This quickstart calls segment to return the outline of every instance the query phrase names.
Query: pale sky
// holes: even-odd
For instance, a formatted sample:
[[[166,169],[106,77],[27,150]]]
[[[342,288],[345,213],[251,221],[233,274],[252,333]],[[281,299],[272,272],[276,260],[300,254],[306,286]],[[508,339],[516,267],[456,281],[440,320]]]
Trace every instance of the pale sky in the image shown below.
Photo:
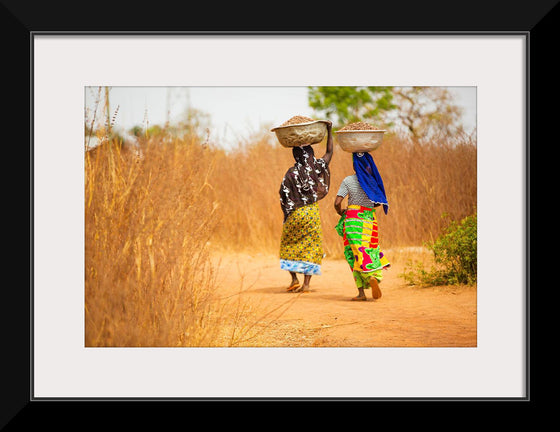
[[[243,139],[265,127],[275,127],[295,115],[313,116],[313,110],[308,106],[307,95],[307,87],[214,87],[111,87],[110,92],[110,107],[112,114],[119,107],[114,127],[121,130],[128,130],[136,125],[142,126],[146,114],[150,125],[162,125],[166,122],[169,111],[169,119],[172,124],[185,110],[189,106],[210,115],[212,141],[228,146],[239,139]],[[463,124],[466,131],[470,132],[476,125],[476,87],[448,87],[456,97],[455,103],[464,109]],[[85,88],[86,106],[92,108],[97,92],[96,88]]]

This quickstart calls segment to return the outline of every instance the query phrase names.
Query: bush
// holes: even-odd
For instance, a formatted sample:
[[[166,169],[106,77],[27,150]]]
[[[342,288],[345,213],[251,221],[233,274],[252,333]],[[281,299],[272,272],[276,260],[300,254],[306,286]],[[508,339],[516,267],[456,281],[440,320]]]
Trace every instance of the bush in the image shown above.
[[[463,219],[459,222],[453,221],[435,242],[425,244],[434,254],[434,260],[437,266],[427,271],[418,263],[414,269],[401,274],[411,284],[441,285],[448,284],[475,284],[477,280],[477,216],[474,214]]]

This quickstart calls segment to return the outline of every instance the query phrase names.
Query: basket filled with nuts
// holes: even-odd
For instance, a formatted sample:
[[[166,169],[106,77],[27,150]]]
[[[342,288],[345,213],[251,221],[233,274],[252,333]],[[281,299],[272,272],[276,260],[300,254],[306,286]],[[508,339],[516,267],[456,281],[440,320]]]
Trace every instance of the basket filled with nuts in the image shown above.
[[[369,152],[377,149],[381,144],[386,130],[378,129],[369,123],[361,122],[354,122],[356,123],[351,123],[336,131],[335,131],[337,142],[343,150],[351,153],[360,152]]]
[[[280,125],[270,130],[275,133],[278,140],[282,146],[289,148],[315,144],[319,143],[324,139],[327,132],[327,125],[328,121],[324,120],[315,120],[306,116],[296,115]]]

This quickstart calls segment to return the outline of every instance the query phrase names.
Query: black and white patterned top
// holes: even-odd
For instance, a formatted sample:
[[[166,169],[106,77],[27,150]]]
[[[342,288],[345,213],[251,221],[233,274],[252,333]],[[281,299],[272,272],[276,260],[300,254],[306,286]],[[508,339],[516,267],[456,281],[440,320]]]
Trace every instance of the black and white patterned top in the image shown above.
[[[315,158],[313,148],[310,145],[301,147],[293,147],[292,152],[296,163],[287,171],[282,181],[279,192],[280,196],[280,202],[284,215],[284,222],[291,213],[296,209],[303,206],[314,203],[325,197],[329,191],[330,181],[330,173],[328,165],[324,159],[320,158]]]
[[[348,205],[360,205],[368,208],[372,208],[376,206],[367,196],[360,185],[356,174],[352,174],[354,175],[347,176],[342,182],[338,191],[337,195],[345,198],[348,194]]]

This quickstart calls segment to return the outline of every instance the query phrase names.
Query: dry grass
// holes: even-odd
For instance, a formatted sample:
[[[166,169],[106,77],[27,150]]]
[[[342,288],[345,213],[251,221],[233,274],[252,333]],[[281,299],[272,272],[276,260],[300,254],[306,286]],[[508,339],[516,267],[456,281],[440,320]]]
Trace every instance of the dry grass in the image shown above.
[[[244,304],[243,288],[240,284],[238,295],[222,298],[219,288],[219,269],[211,254],[215,250],[275,253],[279,248],[282,220],[278,191],[284,173],[294,162],[290,151],[277,145],[269,135],[254,139],[251,144],[229,152],[205,146],[194,140],[176,140],[165,135],[142,142],[142,159],[113,141],[86,152],[85,161],[85,346],[242,346],[256,337],[260,329],[269,327],[282,312],[284,307],[269,310]],[[444,225],[441,215],[446,213],[456,220],[474,212],[476,203],[476,146],[470,143],[426,145],[421,146],[400,140],[388,139],[373,155],[384,180],[390,203],[389,215],[378,210],[382,247],[414,246],[437,237]],[[342,258],[341,240],[333,229],[339,217],[332,208],[339,184],[345,176],[353,173],[351,156],[336,146],[331,165],[331,192],[320,204],[324,235],[324,247],[328,257]],[[325,145],[315,145],[316,156],[321,156]]]
[[[207,180],[212,171],[211,159],[200,146],[182,142],[168,143],[164,146],[159,141],[149,141],[144,148],[144,158],[138,161],[132,153],[122,150],[113,142],[86,153],[85,212],[86,232],[85,236],[86,346],[160,346],[199,345],[211,342],[213,338],[205,320],[211,311],[215,273],[208,260],[207,244],[216,221],[216,205],[208,192],[211,188]]]

